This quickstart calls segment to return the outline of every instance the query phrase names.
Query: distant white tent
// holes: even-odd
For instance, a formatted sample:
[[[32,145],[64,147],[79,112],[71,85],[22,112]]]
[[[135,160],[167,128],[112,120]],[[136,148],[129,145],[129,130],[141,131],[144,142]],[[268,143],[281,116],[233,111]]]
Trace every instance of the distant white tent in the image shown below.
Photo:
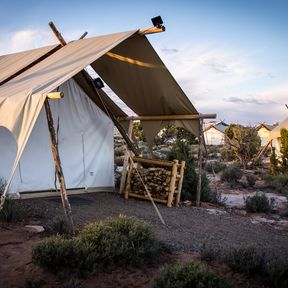
[[[268,141],[272,141],[272,146],[275,147],[275,152],[277,156],[279,156],[281,155],[280,150],[281,145],[280,138],[281,137],[280,133],[282,128],[284,128],[288,130],[288,117],[283,120],[283,121],[279,123],[279,125],[274,128],[270,133]]]

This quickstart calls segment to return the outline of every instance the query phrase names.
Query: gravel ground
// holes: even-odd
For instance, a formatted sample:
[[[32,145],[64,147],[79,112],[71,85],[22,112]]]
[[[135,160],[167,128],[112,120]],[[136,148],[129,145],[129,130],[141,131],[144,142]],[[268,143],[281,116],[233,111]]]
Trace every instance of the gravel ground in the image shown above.
[[[80,227],[87,223],[96,221],[121,214],[135,216],[150,222],[159,238],[173,246],[175,250],[188,252],[191,251],[198,251],[204,242],[215,247],[226,247],[232,245],[248,245],[252,243],[268,255],[279,257],[288,257],[288,232],[276,229],[265,224],[252,224],[249,217],[237,216],[232,214],[216,215],[208,214],[208,211],[202,208],[189,207],[169,208],[163,205],[157,205],[167,225],[166,227],[161,223],[157,215],[150,202],[132,199],[126,200],[116,193],[95,193],[91,194],[74,195],[69,197],[75,224]],[[46,215],[46,219],[62,213],[61,203],[60,198],[53,197],[53,198],[21,200],[16,205],[28,215]]]

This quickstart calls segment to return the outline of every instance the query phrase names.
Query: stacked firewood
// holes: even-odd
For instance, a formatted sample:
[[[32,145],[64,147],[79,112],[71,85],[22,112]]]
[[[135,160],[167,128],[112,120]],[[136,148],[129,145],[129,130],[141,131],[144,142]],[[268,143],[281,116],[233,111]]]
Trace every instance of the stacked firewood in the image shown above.
[[[140,175],[148,190],[151,194],[153,198],[155,198],[163,200],[167,200],[168,196],[169,188],[171,177],[171,172],[163,168],[150,168],[146,169],[142,168],[138,170]],[[136,194],[145,195],[145,189],[138,174],[134,168],[131,175],[130,191]]]

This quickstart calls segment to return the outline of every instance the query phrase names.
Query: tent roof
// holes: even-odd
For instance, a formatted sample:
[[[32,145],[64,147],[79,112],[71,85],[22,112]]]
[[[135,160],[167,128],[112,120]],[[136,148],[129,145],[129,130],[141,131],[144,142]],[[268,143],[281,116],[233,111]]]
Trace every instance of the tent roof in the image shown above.
[[[140,116],[165,115],[198,114],[195,108],[182,90],[145,36],[136,34],[122,42],[91,65],[117,95],[135,112]],[[142,122],[147,140],[151,143],[160,129],[169,124],[169,121],[152,121],[150,122]],[[199,133],[199,120],[190,120],[188,121],[173,121],[176,125],[185,127],[197,136]]]
[[[288,117],[286,118],[277,126],[270,132],[269,136],[269,140],[273,140],[274,139],[282,137],[280,135],[280,131],[282,128],[286,128],[288,131]]]
[[[59,45],[50,45],[52,46],[48,46],[31,50],[17,53],[0,56],[0,68],[1,66],[0,75],[0,83],[5,80],[21,70],[48,53],[52,52]]]

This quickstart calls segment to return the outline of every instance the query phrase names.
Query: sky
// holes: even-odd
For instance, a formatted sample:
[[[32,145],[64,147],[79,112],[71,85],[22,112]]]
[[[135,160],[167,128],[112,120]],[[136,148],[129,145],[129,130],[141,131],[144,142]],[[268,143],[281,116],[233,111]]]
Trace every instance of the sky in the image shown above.
[[[90,37],[152,26],[150,18],[161,15],[167,30],[163,33],[148,35],[149,40],[180,86],[200,113],[217,113],[217,119],[230,123],[238,123],[255,126],[259,121],[271,124],[288,116],[288,111],[285,105],[288,101],[288,0],[208,0],[124,1],[97,1],[52,0],[48,1],[12,1],[0,0],[0,55],[6,54],[58,43],[55,37],[48,26],[48,22],[52,20],[67,41],[78,39],[86,30]]]

